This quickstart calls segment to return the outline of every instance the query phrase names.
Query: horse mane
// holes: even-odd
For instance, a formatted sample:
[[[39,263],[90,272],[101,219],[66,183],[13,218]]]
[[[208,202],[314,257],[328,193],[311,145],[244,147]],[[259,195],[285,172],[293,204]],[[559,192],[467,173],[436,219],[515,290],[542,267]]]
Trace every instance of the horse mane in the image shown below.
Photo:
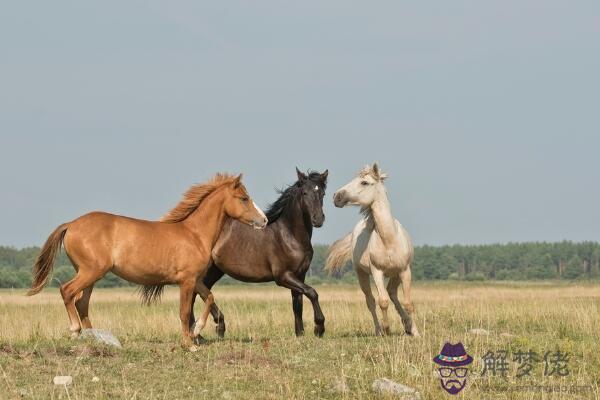
[[[379,181],[382,181],[384,180],[389,176],[385,173],[380,171],[376,173],[371,165],[365,165],[357,174],[357,176],[363,178],[370,175],[370,176]]]
[[[293,184],[284,189],[276,189],[276,191],[280,196],[277,200],[270,204],[265,212],[268,219],[268,224],[274,223],[292,203],[296,196],[299,194],[302,183],[299,179]],[[315,171],[309,171],[308,176],[308,180],[314,182],[318,181],[319,184],[323,186],[323,189],[326,189],[326,182],[322,182],[319,178],[321,174]]]
[[[388,176],[387,174],[379,170],[379,167],[376,172],[373,166],[369,165],[365,165],[357,174],[358,177],[363,178],[367,176],[370,176],[379,182],[383,182]],[[362,214],[365,220],[368,221],[373,219],[371,207],[360,207],[360,214]]]
[[[197,209],[200,205],[209,195],[222,186],[234,181],[236,177],[225,173],[218,173],[207,182],[193,185],[185,192],[181,201],[172,209],[160,219],[161,222],[172,223],[176,223],[184,220]]]

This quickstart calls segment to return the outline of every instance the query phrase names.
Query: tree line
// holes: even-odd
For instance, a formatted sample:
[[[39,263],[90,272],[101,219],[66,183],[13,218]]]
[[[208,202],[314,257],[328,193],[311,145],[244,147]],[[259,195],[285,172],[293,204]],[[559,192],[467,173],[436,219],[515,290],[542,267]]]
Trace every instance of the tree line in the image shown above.
[[[600,279],[600,242],[577,242],[564,241],[555,243],[517,243],[482,245],[422,246],[416,247],[414,261],[412,265],[412,275],[414,280],[470,280],[474,281],[493,280],[508,280],[512,281],[554,279],[572,280],[587,279]],[[28,247],[20,249],[0,246],[0,288],[25,288],[31,285],[31,269],[40,249],[36,247]],[[356,282],[356,276],[349,262],[337,275],[329,276],[324,268],[328,245],[315,245],[313,259],[307,275],[308,282],[316,283],[321,281],[338,282]],[[56,261],[54,272],[50,285],[56,287],[70,279],[75,273],[66,254],[62,251]],[[96,287],[130,286],[131,284],[109,273],[107,276],[97,283]],[[226,284],[234,281],[226,276],[221,281]]]

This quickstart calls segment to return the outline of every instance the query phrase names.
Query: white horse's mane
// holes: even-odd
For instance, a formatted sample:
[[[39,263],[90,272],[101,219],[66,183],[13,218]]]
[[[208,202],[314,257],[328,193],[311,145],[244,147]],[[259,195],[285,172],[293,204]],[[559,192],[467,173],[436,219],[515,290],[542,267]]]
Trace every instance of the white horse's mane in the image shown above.
[[[379,168],[375,169],[372,165],[366,165],[358,172],[357,176],[362,178],[370,175],[370,176],[379,181],[383,181],[384,180],[388,177],[387,173],[382,172]]]

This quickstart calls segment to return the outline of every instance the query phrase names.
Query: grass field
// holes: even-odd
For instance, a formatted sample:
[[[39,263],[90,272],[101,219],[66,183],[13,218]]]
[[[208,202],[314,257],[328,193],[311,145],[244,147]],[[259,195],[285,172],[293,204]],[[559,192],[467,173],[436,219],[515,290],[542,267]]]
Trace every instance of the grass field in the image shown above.
[[[118,398],[144,399],[343,398],[382,398],[370,389],[374,378],[386,377],[418,389],[422,399],[465,398],[471,399],[600,398],[600,286],[592,284],[525,283],[513,284],[416,283],[413,289],[421,338],[403,336],[399,316],[390,308],[393,334],[387,337],[374,337],[372,322],[358,286],[317,286],[326,320],[326,335],[321,340],[312,335],[312,308],[306,299],[304,306],[306,336],[295,338],[289,291],[273,286],[228,286],[214,289],[215,297],[226,317],[227,331],[225,339],[217,340],[211,320],[202,334],[208,340],[196,354],[184,351],[180,348],[177,289],[169,289],[160,305],[146,307],[141,305],[133,290],[117,289],[96,290],[92,296],[90,316],[95,327],[111,330],[123,342],[124,350],[116,350],[82,340],[68,338],[66,313],[58,291],[49,289],[29,299],[20,291],[0,291],[0,398],[73,399]],[[462,342],[475,361],[471,366],[468,386],[457,396],[447,395],[440,387],[432,357],[438,354],[445,341]],[[545,351],[569,352],[568,377],[544,376],[544,361],[535,363],[531,378],[516,378],[517,363],[511,360],[518,349],[535,351],[543,358]],[[482,357],[487,351],[507,350],[509,365],[507,377],[482,376]],[[54,375],[73,375],[73,385],[66,387],[52,385]],[[334,386],[343,379],[349,388],[347,393],[336,392]],[[489,335],[468,333],[473,328],[486,329]]]

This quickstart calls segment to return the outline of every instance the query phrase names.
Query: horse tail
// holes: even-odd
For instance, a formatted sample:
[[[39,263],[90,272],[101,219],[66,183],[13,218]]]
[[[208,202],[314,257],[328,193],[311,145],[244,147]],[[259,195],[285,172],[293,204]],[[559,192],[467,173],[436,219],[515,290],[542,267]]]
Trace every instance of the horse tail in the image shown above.
[[[331,273],[336,272],[342,269],[347,262],[351,260],[352,246],[352,233],[348,233],[347,235],[333,243],[330,247],[328,256],[325,265],[325,270]]]
[[[53,269],[54,263],[57,256],[60,251],[68,226],[67,222],[57,227],[49,236],[35,262],[33,269],[33,280],[31,288],[27,293],[28,297],[34,295],[40,292],[47,284],[49,280],[49,276]]]
[[[160,300],[164,290],[164,285],[144,285],[139,288],[139,293],[142,299],[142,304],[149,305]]]

